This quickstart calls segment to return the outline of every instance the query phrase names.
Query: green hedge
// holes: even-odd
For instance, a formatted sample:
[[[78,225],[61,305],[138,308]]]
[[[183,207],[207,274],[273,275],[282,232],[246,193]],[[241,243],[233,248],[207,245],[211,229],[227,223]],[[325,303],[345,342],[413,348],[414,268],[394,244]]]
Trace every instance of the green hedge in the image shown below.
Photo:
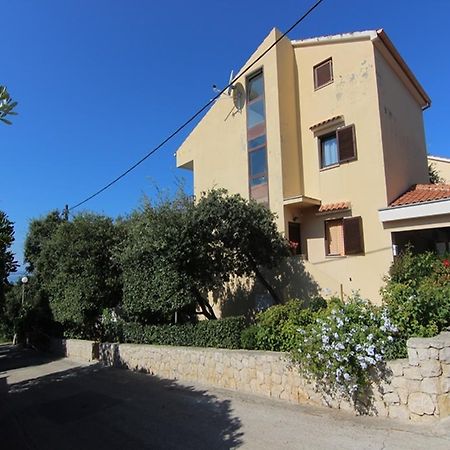
[[[202,321],[195,324],[167,325],[143,325],[136,323],[124,323],[119,327],[116,325],[113,333],[106,333],[103,340],[118,340],[122,342],[131,343],[162,345],[208,347],[219,348],[236,349],[241,348],[241,334],[247,325],[244,317],[231,317],[219,320],[207,321]],[[107,337],[114,339],[105,339]]]

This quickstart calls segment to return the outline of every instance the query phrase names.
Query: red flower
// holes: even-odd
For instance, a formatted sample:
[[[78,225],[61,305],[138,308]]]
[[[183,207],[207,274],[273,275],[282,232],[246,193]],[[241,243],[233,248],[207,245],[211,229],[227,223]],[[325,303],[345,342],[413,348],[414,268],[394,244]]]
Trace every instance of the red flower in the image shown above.
[[[444,259],[443,261],[443,265],[447,268],[450,267],[450,261],[448,259]]]

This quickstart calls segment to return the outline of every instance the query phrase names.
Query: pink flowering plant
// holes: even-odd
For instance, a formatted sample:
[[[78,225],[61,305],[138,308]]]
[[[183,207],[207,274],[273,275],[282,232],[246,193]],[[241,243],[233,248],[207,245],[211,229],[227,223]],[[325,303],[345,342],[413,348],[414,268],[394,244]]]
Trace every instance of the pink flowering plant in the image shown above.
[[[394,339],[397,329],[391,322],[385,309],[380,309],[355,295],[344,303],[339,300],[333,300],[327,309],[318,314],[315,322],[304,328],[298,330],[301,336],[299,348],[293,352],[293,359],[297,362],[302,373],[308,378],[315,381],[318,387],[324,389],[330,394],[338,394],[356,402],[360,395],[367,392],[371,380],[381,375],[386,352],[389,346]]]

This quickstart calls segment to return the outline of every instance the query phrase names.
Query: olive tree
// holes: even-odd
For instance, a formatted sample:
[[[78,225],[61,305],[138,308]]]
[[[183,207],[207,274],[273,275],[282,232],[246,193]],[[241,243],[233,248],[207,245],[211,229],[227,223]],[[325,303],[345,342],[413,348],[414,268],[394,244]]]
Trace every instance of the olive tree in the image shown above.
[[[208,319],[216,319],[214,311],[208,300],[208,292],[221,286],[235,276],[257,277],[273,297],[275,302],[280,303],[276,293],[262,275],[261,268],[274,268],[288,252],[286,242],[276,227],[274,214],[265,207],[236,195],[229,195],[223,190],[213,190],[201,195],[197,202],[181,193],[173,200],[163,200],[153,206],[148,202],[131,216],[127,228],[127,236],[122,247],[116,255],[123,269],[124,292],[123,303],[125,313],[133,320],[148,322],[167,319],[174,311],[181,311],[190,316],[195,313],[203,314]]]

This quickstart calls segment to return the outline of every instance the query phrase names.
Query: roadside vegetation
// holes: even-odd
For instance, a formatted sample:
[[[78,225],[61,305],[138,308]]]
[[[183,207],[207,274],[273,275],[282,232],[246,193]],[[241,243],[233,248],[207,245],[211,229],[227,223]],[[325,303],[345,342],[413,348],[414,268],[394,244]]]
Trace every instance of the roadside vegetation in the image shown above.
[[[352,399],[364,392],[374,375],[382,370],[384,360],[406,357],[406,340],[413,336],[433,336],[450,325],[450,261],[433,253],[415,255],[410,248],[397,258],[391,268],[382,291],[383,305],[377,306],[355,294],[345,300],[320,298],[281,299],[263,274],[276,267],[290,254],[289,243],[277,230],[273,214],[264,207],[222,190],[212,190],[195,200],[181,193],[174,198],[163,198],[154,204],[147,201],[129,216],[115,220],[98,214],[81,214],[67,221],[56,211],[31,222],[25,245],[25,257],[29,278],[23,303],[21,282],[11,286],[6,279],[16,268],[10,249],[13,237],[12,225],[3,214],[0,224],[2,235],[2,280],[0,312],[1,334],[9,336],[16,332],[22,342],[28,338],[35,342],[57,336],[137,343],[195,346],[288,352],[293,362],[306,377]],[[231,317],[217,320],[209,294],[236,277],[258,280],[272,298],[273,306],[250,317]]]

